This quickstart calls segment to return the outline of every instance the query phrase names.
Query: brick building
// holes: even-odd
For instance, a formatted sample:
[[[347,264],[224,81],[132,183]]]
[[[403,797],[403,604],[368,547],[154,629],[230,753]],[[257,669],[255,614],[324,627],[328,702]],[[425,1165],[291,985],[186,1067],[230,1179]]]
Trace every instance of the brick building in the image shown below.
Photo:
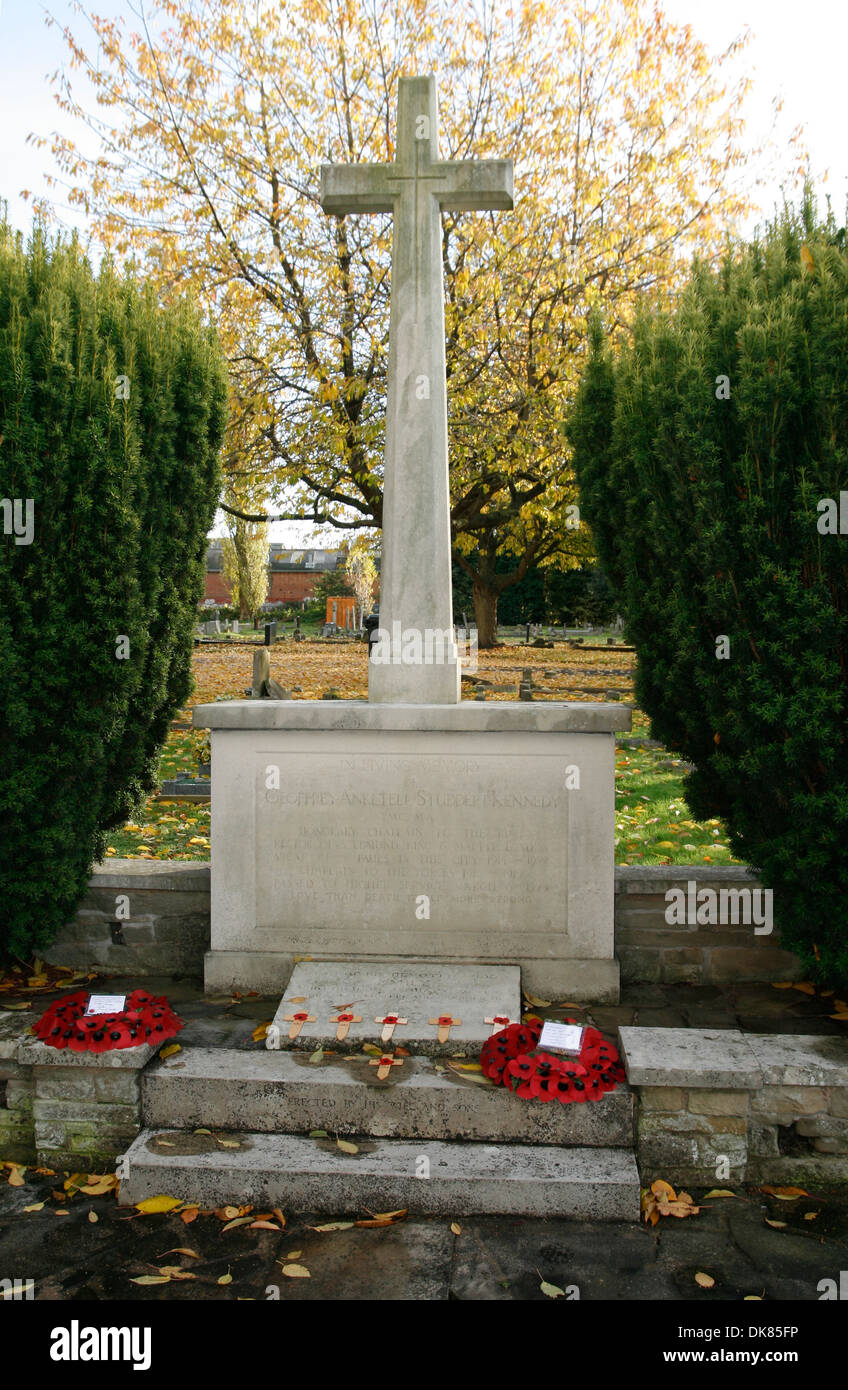
[[[266,602],[301,603],[314,595],[315,585],[321,574],[344,568],[346,556],[345,549],[292,549],[273,542],[269,547],[268,571],[269,583]],[[207,550],[205,600],[226,605],[230,600],[230,591],[224,582],[222,570],[222,546],[220,540],[211,540]]]

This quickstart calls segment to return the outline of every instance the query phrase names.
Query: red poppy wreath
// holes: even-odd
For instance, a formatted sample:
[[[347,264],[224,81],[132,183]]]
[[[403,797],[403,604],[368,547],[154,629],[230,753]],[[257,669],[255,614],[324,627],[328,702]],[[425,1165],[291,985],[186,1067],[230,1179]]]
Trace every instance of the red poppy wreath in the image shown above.
[[[146,990],[138,989],[127,997],[122,1012],[84,1017],[90,995],[85,991],[78,991],[55,1000],[33,1027],[32,1032],[46,1044],[61,1049],[68,1048],[76,1052],[101,1052],[149,1044],[155,1046],[173,1036],[184,1026],[164,997],[153,997]]]
[[[508,1086],[520,1096],[545,1102],[557,1100],[564,1104],[598,1100],[626,1079],[617,1050],[594,1028],[586,1027],[579,1058],[570,1058],[546,1052],[534,1052],[542,1033],[542,1019],[530,1019],[527,1023],[511,1025],[490,1037],[483,1046],[481,1060],[483,1074],[498,1083]]]

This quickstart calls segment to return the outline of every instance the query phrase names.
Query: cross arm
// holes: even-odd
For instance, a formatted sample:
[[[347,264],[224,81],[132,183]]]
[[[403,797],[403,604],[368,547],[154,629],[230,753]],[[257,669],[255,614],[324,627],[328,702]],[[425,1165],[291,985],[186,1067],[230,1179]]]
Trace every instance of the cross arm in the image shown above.
[[[321,207],[327,214],[342,215],[349,212],[393,212],[394,196],[390,193],[386,178],[390,171],[390,166],[380,165],[366,165],[326,164],[321,166]]]
[[[460,161],[440,161],[433,165],[433,172],[445,177],[449,185],[449,191],[437,193],[441,206],[464,211],[495,210],[508,210],[513,208],[513,160],[464,160]]]

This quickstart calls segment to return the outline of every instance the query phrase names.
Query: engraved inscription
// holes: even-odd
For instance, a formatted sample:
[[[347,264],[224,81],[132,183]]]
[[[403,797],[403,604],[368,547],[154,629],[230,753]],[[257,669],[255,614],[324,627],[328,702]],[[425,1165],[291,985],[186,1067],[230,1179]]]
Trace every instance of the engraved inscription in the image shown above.
[[[256,761],[257,829],[257,927],[296,935],[308,933],[319,950],[322,933],[344,929],[356,933],[356,949],[368,950],[370,934],[400,931],[419,937],[424,951],[428,932],[441,935],[453,928],[495,932],[525,921],[536,930],[563,934],[566,925],[568,792],[564,790],[565,758],[492,755],[451,758],[434,755],[327,754],[299,752],[273,758],[281,767],[280,790],[266,790],[260,774],[271,755],[264,753]],[[415,919],[415,899],[421,894],[430,898],[430,917]]]

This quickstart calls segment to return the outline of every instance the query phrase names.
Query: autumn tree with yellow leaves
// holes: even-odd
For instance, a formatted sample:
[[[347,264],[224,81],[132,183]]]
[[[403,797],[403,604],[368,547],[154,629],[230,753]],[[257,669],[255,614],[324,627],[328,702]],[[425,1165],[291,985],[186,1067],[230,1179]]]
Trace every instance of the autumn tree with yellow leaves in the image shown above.
[[[99,152],[90,158],[71,139],[54,135],[51,146],[74,200],[88,211],[94,232],[116,254],[140,259],[165,293],[190,286],[218,325],[232,370],[232,420],[251,446],[237,452],[233,482],[263,487],[278,516],[353,529],[381,525],[391,231],[390,217],[327,217],[318,205],[321,162],[392,161],[398,76],[436,72],[439,86],[442,158],[514,158],[515,210],[498,214],[442,213],[454,557],[471,577],[481,646],[495,641],[498,594],[536,565],[580,563],[591,551],[586,526],[573,524],[576,490],[562,421],[585,357],[587,315],[602,300],[609,324],[627,322],[639,294],[673,292],[689,253],[711,254],[747,204],[735,185],[742,161],[739,87],[725,86],[722,59],[713,59],[688,27],[675,27],[646,0],[538,0],[490,6],[478,0],[287,0],[150,0],[137,29],[89,14],[94,47],[66,31],[71,58],[57,97],[99,136]],[[97,91],[97,110],[85,111],[74,91],[74,70],[83,70]]]

